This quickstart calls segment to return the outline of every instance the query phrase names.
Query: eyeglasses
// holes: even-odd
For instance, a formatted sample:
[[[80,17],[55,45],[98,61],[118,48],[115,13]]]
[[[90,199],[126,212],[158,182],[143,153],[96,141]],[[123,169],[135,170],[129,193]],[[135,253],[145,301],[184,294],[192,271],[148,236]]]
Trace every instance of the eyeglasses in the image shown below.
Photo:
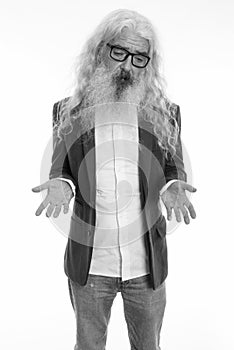
[[[151,58],[147,56],[142,54],[135,54],[131,53],[127,50],[121,47],[113,45],[111,45],[108,43],[107,42],[107,46],[111,48],[110,53],[110,57],[116,61],[122,62],[126,60],[128,56],[131,56],[131,61],[132,65],[138,68],[145,68],[147,65],[150,59]]]

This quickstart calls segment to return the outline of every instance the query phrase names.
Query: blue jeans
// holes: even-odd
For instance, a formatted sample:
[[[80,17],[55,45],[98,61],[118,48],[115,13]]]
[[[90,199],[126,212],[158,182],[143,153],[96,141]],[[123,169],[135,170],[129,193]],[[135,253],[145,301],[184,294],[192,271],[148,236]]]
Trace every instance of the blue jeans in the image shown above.
[[[112,304],[117,292],[121,292],[123,300],[124,314],[127,325],[129,339],[132,350],[160,350],[160,334],[166,303],[166,291],[165,280],[156,290],[152,290],[150,274],[128,280],[122,282],[121,277],[111,277],[89,274],[86,286],[82,286],[68,278],[69,292],[73,308],[75,312],[77,328],[76,335],[77,335],[76,344],[74,350],[105,350],[107,335],[107,329],[110,318]]]

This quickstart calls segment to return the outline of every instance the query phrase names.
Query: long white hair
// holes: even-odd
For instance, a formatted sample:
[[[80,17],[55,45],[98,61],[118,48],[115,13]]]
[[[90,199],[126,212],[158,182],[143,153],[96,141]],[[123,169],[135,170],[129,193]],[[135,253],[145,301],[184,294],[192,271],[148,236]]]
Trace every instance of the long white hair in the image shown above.
[[[176,105],[172,103],[166,95],[165,90],[166,83],[161,70],[161,57],[159,51],[159,44],[154,27],[148,19],[135,11],[124,9],[120,9],[112,12],[107,15],[98,26],[94,32],[86,42],[80,54],[77,58],[75,65],[75,72],[74,91],[70,97],[65,99],[60,107],[60,118],[58,123],[54,126],[59,137],[61,133],[67,133],[67,130],[72,130],[72,125],[71,120],[81,117],[82,102],[86,94],[90,79],[100,64],[99,59],[102,48],[109,42],[121,33],[121,31],[125,26],[140,36],[148,40],[150,49],[149,53],[150,61],[146,67],[145,82],[146,92],[144,102],[140,107],[141,111],[145,119],[152,123],[154,132],[157,137],[159,145],[165,152],[167,157],[167,152],[173,155],[175,152],[175,145],[177,141],[179,130],[175,117]]]

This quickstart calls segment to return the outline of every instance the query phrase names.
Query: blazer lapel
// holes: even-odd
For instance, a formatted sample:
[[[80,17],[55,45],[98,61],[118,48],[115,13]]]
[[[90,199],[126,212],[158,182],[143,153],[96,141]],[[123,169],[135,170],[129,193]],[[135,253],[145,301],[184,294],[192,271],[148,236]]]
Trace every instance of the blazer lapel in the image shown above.
[[[148,179],[149,179],[150,174],[152,157],[153,147],[153,139],[151,131],[150,133],[150,128],[149,123],[146,122],[141,120],[142,121],[138,121],[139,141],[139,166],[142,170],[147,180]],[[147,183],[143,180],[143,185],[145,193],[147,192],[146,189]]]
[[[91,131],[91,134],[88,140],[87,134],[84,135],[83,149],[84,153],[84,159],[86,166],[88,179],[89,181],[89,186],[90,190],[89,195],[90,205],[94,205],[96,189],[96,175],[95,177],[96,171],[96,165],[95,146],[95,142],[94,127]]]

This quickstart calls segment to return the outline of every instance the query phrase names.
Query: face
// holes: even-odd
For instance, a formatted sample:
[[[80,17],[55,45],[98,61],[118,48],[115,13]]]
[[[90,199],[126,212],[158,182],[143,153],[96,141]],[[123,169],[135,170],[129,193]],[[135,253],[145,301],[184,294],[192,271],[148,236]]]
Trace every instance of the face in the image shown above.
[[[140,53],[148,55],[149,49],[149,45],[148,41],[127,28],[124,28],[121,34],[110,42],[111,45],[116,45],[122,47],[126,49],[132,53]],[[126,60],[122,62],[114,61],[110,56],[110,47],[106,46],[104,50],[104,54],[103,59],[104,64],[111,73],[122,69],[131,74],[129,75],[136,78],[140,78],[145,72],[146,68],[137,68],[131,64],[131,56],[128,56]]]
[[[128,105],[131,104],[139,105],[145,98],[146,88],[144,74],[146,72],[146,68],[137,68],[131,64],[131,55],[123,62],[116,61],[110,57],[110,48],[106,44],[99,53],[98,60],[99,64],[95,71],[89,79],[89,85],[84,98],[83,105],[88,107],[93,106],[107,104],[110,112],[112,107],[115,113],[118,108],[118,103],[116,105],[115,102],[121,102],[121,114],[125,105],[128,114]],[[125,30],[117,37],[109,42],[110,44],[125,48],[132,53],[143,53],[148,55],[149,47],[148,41],[142,38],[129,30]],[[95,109],[91,108],[84,108],[82,111],[82,117],[84,128],[87,130],[93,126],[95,122]]]

